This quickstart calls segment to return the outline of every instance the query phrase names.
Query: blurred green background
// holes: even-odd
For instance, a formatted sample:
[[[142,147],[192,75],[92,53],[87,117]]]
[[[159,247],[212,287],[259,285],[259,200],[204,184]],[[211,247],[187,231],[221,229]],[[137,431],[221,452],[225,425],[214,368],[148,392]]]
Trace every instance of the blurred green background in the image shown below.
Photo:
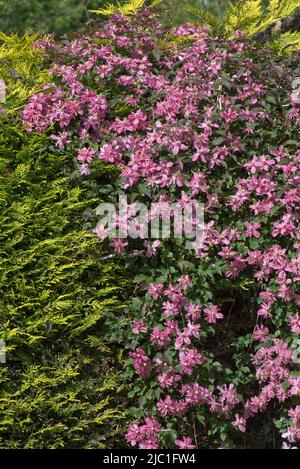
[[[100,8],[107,3],[114,3],[114,0],[0,0],[0,31],[7,33],[12,32],[39,31],[43,33],[50,33],[54,32],[60,35],[67,32],[80,30],[88,20],[89,15],[88,10]],[[165,15],[165,18],[172,18],[172,22],[179,23],[194,18],[191,14],[185,10],[185,6],[199,7],[208,9],[217,15],[222,16],[230,0],[163,0],[162,7],[170,11],[172,15]],[[91,14],[91,18],[95,18],[95,14]]]

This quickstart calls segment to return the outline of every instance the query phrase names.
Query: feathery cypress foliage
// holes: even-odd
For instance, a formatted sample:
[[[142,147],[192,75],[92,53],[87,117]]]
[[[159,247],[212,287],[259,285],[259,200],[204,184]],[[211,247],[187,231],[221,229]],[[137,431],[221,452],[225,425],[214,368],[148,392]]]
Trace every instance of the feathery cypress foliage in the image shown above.
[[[270,43],[278,53],[289,52],[300,49],[300,31],[299,20],[297,30],[293,30],[292,22],[289,20],[292,14],[300,17],[300,0],[268,0],[267,4],[262,0],[238,0],[231,2],[223,19],[218,18],[204,10],[191,7],[186,8],[203,22],[211,27],[216,33],[225,35],[231,37],[236,30],[240,30],[249,36],[253,36],[257,39],[270,42]],[[292,30],[289,29],[292,25]]]
[[[3,44],[0,48],[0,76],[5,79],[8,91],[6,111],[1,114],[0,147],[0,320],[0,338],[6,342],[7,362],[0,365],[0,448],[91,448],[117,444],[122,412],[122,388],[118,375],[118,358],[122,354],[103,341],[104,323],[103,319],[108,312],[118,314],[124,309],[125,300],[122,291],[128,283],[121,268],[111,261],[101,261],[101,247],[84,222],[82,214],[93,202],[79,189],[75,179],[69,177],[73,167],[69,155],[56,152],[46,135],[28,135],[17,120],[16,111],[47,75],[38,53],[33,51],[32,42],[37,37],[9,38],[2,36]]]

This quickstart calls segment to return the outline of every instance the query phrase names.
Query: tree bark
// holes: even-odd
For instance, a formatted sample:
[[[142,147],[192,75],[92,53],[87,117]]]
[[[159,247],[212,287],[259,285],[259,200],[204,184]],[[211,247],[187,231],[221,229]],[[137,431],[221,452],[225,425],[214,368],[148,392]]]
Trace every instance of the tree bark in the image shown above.
[[[272,24],[264,31],[258,33],[253,37],[260,41],[268,41],[273,35],[280,34],[288,32],[295,32],[300,31],[300,8],[297,8],[292,14],[287,17]]]

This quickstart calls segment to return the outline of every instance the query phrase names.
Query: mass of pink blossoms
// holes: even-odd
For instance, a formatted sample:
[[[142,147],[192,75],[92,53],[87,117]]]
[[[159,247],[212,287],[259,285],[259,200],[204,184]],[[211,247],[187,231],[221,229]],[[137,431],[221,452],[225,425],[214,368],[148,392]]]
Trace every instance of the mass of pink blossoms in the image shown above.
[[[143,418],[131,424],[125,437],[129,444],[144,449],[165,446],[164,430],[172,428],[178,436],[172,443],[182,449],[223,444],[234,445],[235,432],[247,433],[248,425],[273,402],[284,423],[280,430],[291,443],[300,439],[299,397],[300,269],[300,148],[299,143],[300,107],[291,97],[292,79],[287,68],[276,66],[276,59],[268,49],[256,48],[237,32],[234,39],[226,40],[212,37],[208,29],[187,24],[168,31],[146,10],[136,18],[129,20],[117,15],[105,23],[99,32],[60,43],[50,39],[36,44],[49,57],[56,56],[51,83],[45,85],[45,90],[32,97],[23,112],[23,121],[29,132],[49,130],[51,139],[59,151],[71,151],[77,158],[81,175],[93,177],[93,169],[96,162],[115,166],[121,175],[116,182],[115,198],[120,187],[134,200],[182,204],[201,202],[205,207],[205,237],[203,246],[195,251],[185,250],[177,240],[134,240],[118,238],[109,243],[116,253],[126,255],[137,249],[141,258],[140,270],[146,265],[147,279],[140,286],[140,299],[146,307],[134,315],[130,334],[125,339],[131,343],[129,355],[139,386],[151,396],[143,404]],[[102,225],[93,231],[105,243],[106,231]],[[247,375],[239,376],[243,367]]]

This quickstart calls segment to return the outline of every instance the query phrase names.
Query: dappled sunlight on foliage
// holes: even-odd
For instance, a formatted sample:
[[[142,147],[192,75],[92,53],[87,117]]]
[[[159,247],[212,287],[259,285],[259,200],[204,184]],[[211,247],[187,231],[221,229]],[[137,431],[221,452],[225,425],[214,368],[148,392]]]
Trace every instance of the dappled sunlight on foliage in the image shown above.
[[[135,290],[126,314],[108,317],[109,330],[105,336],[109,342],[116,342],[126,349],[123,377],[128,389],[128,416],[133,421],[126,435],[127,443],[142,448],[204,448],[278,447],[298,444],[300,433],[299,333],[300,329],[299,194],[300,154],[299,140],[300,112],[298,97],[293,84],[298,73],[269,47],[259,47],[241,31],[232,32],[231,37],[216,37],[207,26],[186,24],[168,29],[146,8],[136,16],[124,17],[117,13],[97,31],[60,44],[51,38],[36,42],[36,46],[48,62],[52,61],[52,83],[31,97],[23,112],[23,123],[29,133],[46,133],[53,141],[59,155],[61,151],[76,155],[83,186],[91,184],[100,171],[116,171],[98,190],[98,199],[116,204],[119,192],[125,192],[131,205],[142,201],[149,209],[152,202],[188,204],[200,202],[205,206],[205,241],[194,249],[186,249],[183,239],[107,239],[102,225],[94,226],[94,233],[100,238],[99,246],[125,265],[131,275],[135,274]]]

